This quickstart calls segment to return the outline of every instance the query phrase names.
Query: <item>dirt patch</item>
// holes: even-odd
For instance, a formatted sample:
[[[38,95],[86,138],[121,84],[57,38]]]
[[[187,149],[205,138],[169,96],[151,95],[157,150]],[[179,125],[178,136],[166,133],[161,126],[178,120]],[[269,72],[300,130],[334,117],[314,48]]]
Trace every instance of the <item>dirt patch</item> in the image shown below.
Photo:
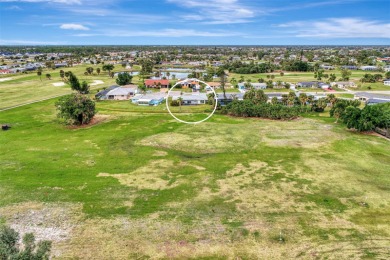
[[[95,115],[92,120],[91,120],[89,124],[79,125],[75,125],[67,126],[67,128],[72,129],[77,129],[88,128],[93,126],[104,122],[109,120],[112,117],[109,115]]]
[[[159,157],[163,157],[168,155],[168,153],[166,151],[156,150],[152,156]]]
[[[73,204],[48,204],[32,202],[23,203],[0,208],[0,217],[5,218],[7,224],[20,233],[21,237],[27,233],[33,233],[38,241],[45,240],[49,240],[55,243],[70,239],[72,231],[78,224],[83,215],[81,212],[82,206]]]

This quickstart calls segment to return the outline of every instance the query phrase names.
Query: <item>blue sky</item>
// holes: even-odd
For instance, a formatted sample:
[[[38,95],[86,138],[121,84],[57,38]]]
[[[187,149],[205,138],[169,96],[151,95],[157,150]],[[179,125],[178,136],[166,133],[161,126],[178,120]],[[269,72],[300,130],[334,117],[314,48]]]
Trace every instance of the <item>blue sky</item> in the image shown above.
[[[315,1],[253,0],[85,0],[0,0],[0,45],[37,45],[64,44],[87,45],[103,44],[112,45],[135,45],[139,44],[158,45],[289,45],[363,45],[367,44],[380,45],[390,45],[390,0],[321,0]]]

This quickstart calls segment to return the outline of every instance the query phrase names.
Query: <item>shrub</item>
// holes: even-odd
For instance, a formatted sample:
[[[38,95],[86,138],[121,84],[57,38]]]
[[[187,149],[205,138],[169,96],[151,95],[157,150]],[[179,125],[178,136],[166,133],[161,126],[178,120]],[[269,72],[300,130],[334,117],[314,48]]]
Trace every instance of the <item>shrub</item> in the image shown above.
[[[77,94],[72,94],[60,98],[55,105],[58,111],[59,111],[57,116],[64,119],[66,124],[78,125],[87,124],[91,121],[94,116],[96,112],[95,107],[95,103],[88,97],[83,95]]]

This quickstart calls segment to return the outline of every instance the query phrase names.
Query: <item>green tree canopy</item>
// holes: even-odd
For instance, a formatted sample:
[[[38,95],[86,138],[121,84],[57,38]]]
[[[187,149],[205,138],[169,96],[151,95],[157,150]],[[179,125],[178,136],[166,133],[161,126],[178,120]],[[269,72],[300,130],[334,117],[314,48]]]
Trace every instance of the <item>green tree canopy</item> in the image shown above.
[[[63,96],[57,101],[55,105],[58,111],[58,117],[64,119],[66,124],[77,125],[87,124],[91,121],[94,116],[96,112],[95,103],[88,97],[84,95],[76,94],[70,94],[72,95]]]

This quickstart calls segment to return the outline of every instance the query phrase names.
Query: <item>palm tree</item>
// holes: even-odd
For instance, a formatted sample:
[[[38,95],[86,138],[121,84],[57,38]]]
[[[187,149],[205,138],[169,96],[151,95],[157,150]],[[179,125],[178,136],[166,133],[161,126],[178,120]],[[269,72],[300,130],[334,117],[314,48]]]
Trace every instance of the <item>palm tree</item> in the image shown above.
[[[307,103],[311,106],[313,105],[314,101],[314,96],[313,95],[309,95],[307,99]]]
[[[181,92],[179,98],[177,99],[179,103],[179,105],[180,113],[182,111],[181,106],[182,106],[183,98],[182,99],[183,92]]]
[[[168,70],[166,73],[166,77],[168,78],[169,81],[170,73]]]
[[[41,77],[42,73],[42,69],[43,68],[39,67],[37,73],[37,74],[40,78],[41,82],[42,81]]]
[[[331,105],[331,107],[333,107],[337,100],[337,98],[334,94],[330,94],[328,95],[327,96],[327,100]]]
[[[234,87],[237,83],[237,81],[234,77],[230,79],[230,82]]]
[[[306,93],[302,93],[299,95],[299,98],[301,105],[307,106],[306,105],[308,98],[307,94]]]

